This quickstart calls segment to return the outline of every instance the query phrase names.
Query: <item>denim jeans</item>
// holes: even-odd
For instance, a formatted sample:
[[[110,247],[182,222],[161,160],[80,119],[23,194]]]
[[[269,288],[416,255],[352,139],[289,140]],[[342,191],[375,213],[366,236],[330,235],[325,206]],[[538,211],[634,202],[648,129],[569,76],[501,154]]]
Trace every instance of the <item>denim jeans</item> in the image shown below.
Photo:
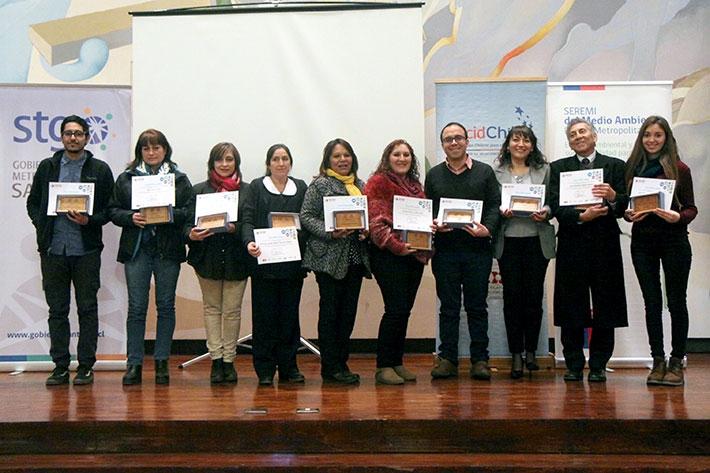
[[[488,286],[492,264],[491,250],[485,251],[441,251],[435,254],[432,260],[432,269],[436,282],[436,292],[441,304],[439,318],[439,356],[458,365],[458,347],[462,289],[463,287],[463,301],[466,312],[470,339],[470,356],[472,362],[488,360],[488,321],[487,302]]]
[[[41,255],[42,284],[49,310],[50,356],[57,367],[68,368],[70,363],[69,347],[71,330],[69,321],[70,301],[70,285],[74,286],[79,326],[79,337],[77,347],[77,358],[80,365],[90,368],[94,365],[96,358],[98,331],[98,314],[97,293],[100,286],[100,275],[101,257],[100,252],[96,251],[82,256]]]
[[[162,258],[156,253],[139,250],[136,256],[124,265],[128,294],[127,341],[128,365],[139,365],[143,364],[145,332],[151,277],[155,277],[155,300],[157,312],[157,323],[154,360],[165,360],[169,358],[173,333],[175,326],[175,294],[180,268],[179,262]]]
[[[663,301],[660,274],[661,263],[663,269],[668,308],[670,313],[671,325],[672,347],[671,356],[681,358],[685,357],[689,325],[689,319],[687,305],[687,288],[692,256],[690,244],[687,238],[661,238],[634,235],[632,239],[631,246],[632,261],[644,299],[646,324],[652,357],[665,356],[662,313],[663,309]]]

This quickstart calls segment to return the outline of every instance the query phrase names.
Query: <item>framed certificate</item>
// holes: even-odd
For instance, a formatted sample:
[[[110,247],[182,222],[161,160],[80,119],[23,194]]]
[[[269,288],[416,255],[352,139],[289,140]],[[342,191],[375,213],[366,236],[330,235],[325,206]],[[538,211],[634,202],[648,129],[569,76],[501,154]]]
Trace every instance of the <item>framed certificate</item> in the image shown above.
[[[58,193],[56,201],[56,214],[65,213],[70,211],[74,211],[82,213],[88,213],[89,209],[90,195],[84,195],[59,194]]]
[[[295,227],[299,230],[301,229],[300,218],[298,213],[285,212],[270,212],[268,217],[269,228]]]
[[[165,205],[167,206],[162,206],[144,207],[140,209],[140,213],[145,219],[147,224],[159,224],[172,223],[173,219],[173,209],[172,205]]]
[[[367,211],[367,196],[363,195],[359,196],[327,196],[323,197],[323,211],[325,231],[330,232],[341,229],[355,230],[356,229],[362,229],[369,230],[369,225]]]
[[[460,209],[454,208],[447,208],[443,210],[443,216],[442,223],[454,228],[461,228],[467,225],[474,225],[475,221],[475,211],[471,208],[464,208]]]
[[[365,210],[337,210],[333,212],[334,226],[335,230],[361,230],[366,228],[365,223]]]
[[[415,231],[409,230],[405,230],[402,235],[403,241],[409,244],[412,249],[421,250],[431,250],[432,246],[432,236],[431,232]]]
[[[542,206],[542,199],[538,197],[524,196],[518,196],[512,195],[510,201],[509,208],[512,212],[514,216],[526,217],[540,210]]]
[[[663,199],[665,195],[661,192],[647,194],[631,197],[631,208],[637,213],[642,213],[651,212],[657,208],[664,208],[664,204]]]
[[[224,212],[224,213],[213,214],[209,215],[205,215],[198,217],[196,226],[202,229],[210,230],[214,233],[226,232],[228,229],[229,221],[229,217],[228,213]]]

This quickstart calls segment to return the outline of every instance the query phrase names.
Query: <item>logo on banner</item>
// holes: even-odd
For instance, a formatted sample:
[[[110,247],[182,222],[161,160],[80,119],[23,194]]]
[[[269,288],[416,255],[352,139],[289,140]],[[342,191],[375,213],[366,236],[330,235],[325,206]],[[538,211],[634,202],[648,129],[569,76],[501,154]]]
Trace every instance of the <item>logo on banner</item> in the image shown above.
[[[14,125],[16,133],[13,137],[13,142],[22,144],[27,143],[50,143],[50,151],[55,152],[63,149],[61,138],[61,123],[64,119],[65,115],[51,116],[47,115],[39,110],[32,115],[19,115],[14,118]],[[85,118],[90,128],[89,145],[98,145],[103,152],[107,147],[105,143],[110,134],[108,122],[113,118],[113,114],[108,113],[103,117],[96,115],[90,115],[92,110],[88,109],[83,110],[87,116]]]
[[[23,159],[18,159],[12,162],[11,198],[25,198],[29,193],[33,177],[40,162],[49,154],[63,149],[61,137],[61,123],[66,115],[51,116],[41,111],[38,111],[31,115],[27,114],[16,115],[13,121],[14,127],[13,142],[22,145],[32,146],[32,150],[20,153]],[[90,130],[87,146],[92,146],[101,151],[106,151],[109,138],[116,138],[115,133],[111,133],[109,123],[113,118],[113,113],[108,113],[102,116],[93,113],[87,106],[83,111]],[[49,144],[49,151],[43,153],[37,151],[37,144],[42,145]]]

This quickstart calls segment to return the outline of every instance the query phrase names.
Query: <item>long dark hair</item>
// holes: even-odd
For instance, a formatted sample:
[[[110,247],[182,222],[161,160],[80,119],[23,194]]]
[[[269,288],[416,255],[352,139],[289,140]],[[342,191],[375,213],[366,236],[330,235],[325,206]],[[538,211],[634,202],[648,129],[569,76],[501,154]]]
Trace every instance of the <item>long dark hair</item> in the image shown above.
[[[389,157],[396,147],[400,145],[405,145],[409,150],[412,161],[409,169],[407,173],[408,178],[418,181],[420,178],[418,162],[412,147],[405,139],[395,139],[386,146],[382,154],[381,160],[373,174],[379,174],[391,171],[391,165],[389,159]]]
[[[631,153],[627,161],[625,173],[625,179],[628,191],[630,189],[635,175],[638,169],[643,170],[648,164],[648,156],[642,142],[644,134],[649,127],[655,124],[659,125],[665,133],[665,141],[664,145],[660,151],[658,158],[667,179],[678,180],[678,162],[680,159],[675,138],[667,120],[660,116],[649,116],[641,126]]]
[[[513,126],[508,132],[505,140],[502,145],[496,160],[498,162],[498,166],[502,168],[510,166],[512,161],[511,154],[509,148],[510,142],[513,136],[519,135],[530,140],[532,147],[531,151],[525,162],[526,166],[538,169],[542,167],[546,162],[545,157],[538,147],[538,141],[532,129],[524,125]]]
[[[291,152],[289,148],[284,144],[279,143],[273,145],[267,150],[265,163],[266,165],[266,170],[265,175],[270,177],[271,173],[269,168],[271,159],[275,153],[278,149],[283,149],[287,154],[291,167],[293,167],[293,160]]]
[[[172,149],[166,137],[161,131],[154,129],[147,129],[140,134],[137,140],[134,152],[134,159],[128,164],[128,169],[132,170],[137,168],[142,163],[142,147],[150,145],[161,145],[165,150],[165,157],[163,161],[174,164],[174,163],[171,159],[172,153]]]
[[[341,138],[337,138],[328,142],[325,146],[323,152],[323,158],[319,170],[319,176],[326,176],[326,170],[330,168],[330,158],[336,145],[341,145],[346,148],[346,149],[352,158],[352,162],[351,171],[357,181],[358,177],[357,175],[358,165],[357,157],[350,143]]]
[[[226,153],[231,151],[235,159],[235,171],[238,177],[241,179],[241,169],[240,171],[241,157],[235,145],[229,142],[220,142],[211,149],[208,161],[208,179],[210,178],[210,174],[214,169],[216,161],[224,156]]]

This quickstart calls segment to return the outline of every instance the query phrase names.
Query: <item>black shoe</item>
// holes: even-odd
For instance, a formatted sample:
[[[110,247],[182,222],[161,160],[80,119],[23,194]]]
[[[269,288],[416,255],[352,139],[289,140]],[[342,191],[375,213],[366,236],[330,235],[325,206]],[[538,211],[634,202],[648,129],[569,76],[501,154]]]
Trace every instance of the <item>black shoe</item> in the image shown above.
[[[223,377],[224,383],[237,383],[238,379],[238,375],[233,362],[229,362],[223,361],[223,367],[222,365],[223,373]]]
[[[518,379],[522,378],[523,374],[523,361],[521,353],[512,353],[512,360],[511,371],[510,375],[512,379]]]
[[[222,358],[212,360],[212,363],[210,377],[210,384],[220,384],[224,382],[223,362]]]
[[[565,380],[563,381],[569,381],[571,382],[576,381],[582,381],[583,379],[583,375],[582,371],[571,370],[567,370],[564,375],[563,379]]]
[[[284,374],[279,373],[279,381],[285,382],[296,383],[305,383],[305,377],[298,369],[294,367]]]
[[[606,374],[604,369],[590,369],[590,371],[588,375],[588,382],[606,382],[607,380]]]
[[[55,367],[50,376],[46,379],[45,386],[52,386],[65,385],[69,383],[69,373],[68,368],[64,367]]]
[[[142,365],[128,365],[127,370],[122,379],[122,385],[130,385],[141,384],[142,380]]]
[[[359,381],[360,379],[360,375],[351,371],[346,363],[343,366],[343,370],[342,370],[345,374],[349,376],[354,377]]]
[[[88,385],[93,383],[94,379],[94,373],[92,368],[80,365],[77,370],[77,372],[73,380],[73,385]]]
[[[359,383],[360,379],[359,376],[350,372],[342,371],[327,375],[323,375],[323,381],[334,383],[346,385],[355,384]]]
[[[258,382],[259,386],[272,386],[274,377],[273,375],[261,375],[259,376],[258,377]]]
[[[155,383],[159,385],[165,385],[169,384],[169,378],[168,360],[155,360]]]
[[[536,360],[536,357],[535,352],[531,352],[530,351],[526,352],[526,368],[530,371],[538,371],[540,368]]]

